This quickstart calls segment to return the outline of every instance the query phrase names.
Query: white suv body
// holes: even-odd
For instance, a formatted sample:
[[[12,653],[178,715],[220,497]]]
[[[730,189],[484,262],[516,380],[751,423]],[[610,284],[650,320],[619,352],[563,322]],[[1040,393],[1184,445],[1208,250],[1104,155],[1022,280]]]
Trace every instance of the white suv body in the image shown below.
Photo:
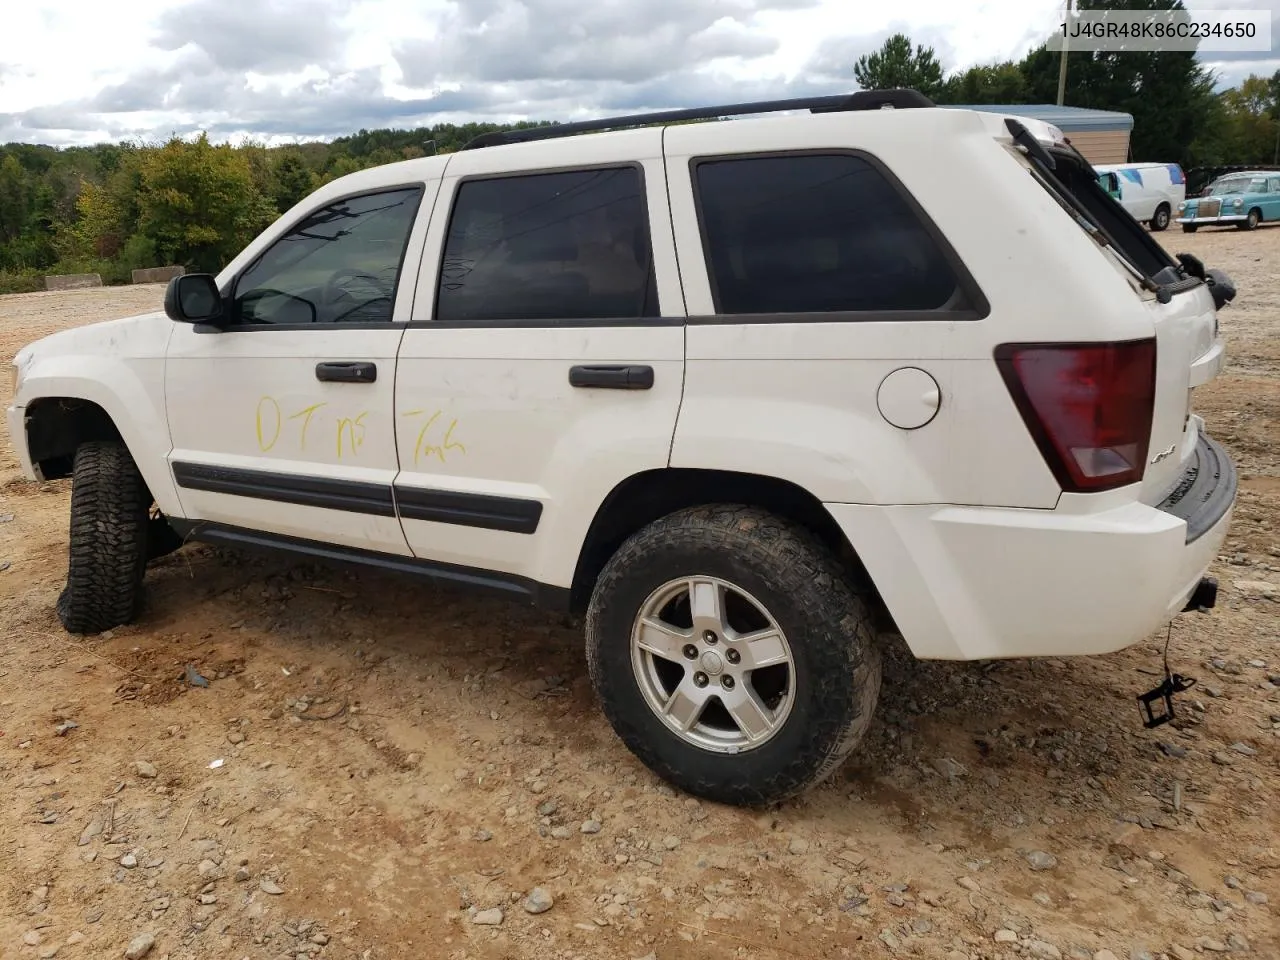
[[[125,449],[155,506],[181,536],[363,562],[587,612],[589,662],[607,714],[629,746],[661,773],[696,793],[731,801],[776,800],[821,779],[864,732],[880,680],[874,633],[892,629],[919,658],[967,659],[1108,653],[1142,639],[1186,607],[1223,541],[1235,496],[1235,470],[1190,409],[1190,395],[1222,366],[1213,279],[1186,275],[1135,225],[1107,221],[1108,247],[1067,210],[1036,157],[1066,171],[1069,150],[1054,127],[980,112],[928,109],[843,111],[635,129],[490,146],[364,170],[327,184],[269,227],[216,277],[216,306],[195,275],[171,284],[167,311],[54,334],[18,353],[9,429],[28,477],[68,476],[85,444]],[[137,596],[77,601],[77,568],[96,548],[78,542],[73,494],[72,575],[59,610],[68,629],[95,629],[137,613]],[[823,702],[805,651],[827,642],[855,650],[831,674],[855,691],[826,741],[815,734]],[[677,629],[652,608],[664,568],[686,582],[690,621]],[[820,624],[763,596],[798,569]],[[781,756],[783,727],[820,744],[802,770]],[[736,634],[727,611],[735,590],[764,617]],[[767,696],[752,687],[751,672],[785,662],[790,673]],[[716,567],[715,553],[737,552],[741,576]],[[630,569],[644,570],[647,599],[628,593]],[[704,720],[712,692],[733,723]],[[660,626],[662,651],[643,639]]]

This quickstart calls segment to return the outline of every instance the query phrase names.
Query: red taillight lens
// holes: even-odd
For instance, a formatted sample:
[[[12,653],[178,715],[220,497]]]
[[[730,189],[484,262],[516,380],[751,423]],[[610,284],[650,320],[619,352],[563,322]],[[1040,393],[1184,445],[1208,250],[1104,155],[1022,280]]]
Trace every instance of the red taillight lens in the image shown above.
[[[1098,492],[1138,482],[1143,478],[1149,445],[1154,405],[1156,369],[1156,343],[1154,339],[1114,343],[1001,345],[995,352],[996,362],[1026,424],[1060,485],[1067,492]]]

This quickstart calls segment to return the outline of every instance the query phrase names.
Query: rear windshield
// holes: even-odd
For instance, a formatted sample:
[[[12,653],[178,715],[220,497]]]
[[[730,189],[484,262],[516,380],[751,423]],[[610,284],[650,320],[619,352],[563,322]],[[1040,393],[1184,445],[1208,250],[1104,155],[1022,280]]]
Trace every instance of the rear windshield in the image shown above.
[[[1183,277],[1181,266],[1107,191],[1094,168],[1078,153],[1068,148],[1055,148],[1029,153],[1034,177],[1067,211],[1086,232],[1113,250],[1126,266],[1149,286],[1175,282]],[[1040,157],[1051,157],[1055,165],[1050,169]]]

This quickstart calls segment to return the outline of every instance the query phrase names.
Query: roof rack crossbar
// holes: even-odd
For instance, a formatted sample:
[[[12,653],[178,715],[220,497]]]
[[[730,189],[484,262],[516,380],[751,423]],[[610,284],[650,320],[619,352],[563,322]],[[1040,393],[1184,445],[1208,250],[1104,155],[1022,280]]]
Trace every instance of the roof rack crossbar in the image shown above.
[[[563,123],[546,126],[485,133],[474,138],[464,146],[464,150],[563,137],[584,133],[663,123],[717,119],[725,117],[804,110],[814,113],[823,113],[892,108],[909,108],[932,107],[937,105],[918,91],[909,89],[862,91],[856,93],[678,109]]]

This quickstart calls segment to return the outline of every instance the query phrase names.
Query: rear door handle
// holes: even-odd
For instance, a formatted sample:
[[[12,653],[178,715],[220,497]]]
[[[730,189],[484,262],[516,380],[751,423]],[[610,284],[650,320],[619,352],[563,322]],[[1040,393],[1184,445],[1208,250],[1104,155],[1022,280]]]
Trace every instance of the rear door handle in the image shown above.
[[[320,381],[339,382],[358,382],[371,383],[377,380],[377,368],[375,363],[363,361],[331,361],[317,363],[315,370],[316,379]]]
[[[654,382],[654,369],[647,365],[605,365],[601,366],[579,365],[569,368],[569,382],[572,387],[633,390],[652,389]]]

